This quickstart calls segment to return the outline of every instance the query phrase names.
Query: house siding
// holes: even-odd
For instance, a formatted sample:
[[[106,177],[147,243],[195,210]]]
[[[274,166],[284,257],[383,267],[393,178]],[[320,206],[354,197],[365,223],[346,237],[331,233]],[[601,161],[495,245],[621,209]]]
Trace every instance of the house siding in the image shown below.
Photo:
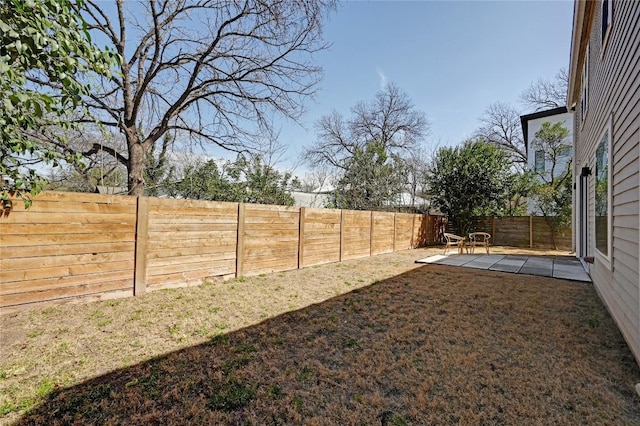
[[[603,132],[610,124],[612,133],[611,158],[611,201],[612,225],[609,229],[612,240],[609,266],[595,251],[595,178],[590,176],[588,190],[588,206],[589,210],[588,231],[588,256],[596,256],[590,271],[595,287],[617,323],[635,356],[640,361],[640,286],[639,282],[640,198],[639,160],[640,154],[640,37],[640,2],[630,1],[615,1],[612,27],[604,52],[602,52],[600,28],[601,8],[596,6],[589,41],[589,103],[584,121],[579,119],[581,111],[577,111],[574,130],[576,136],[575,163],[575,176],[579,176],[581,167],[587,166],[595,171],[595,152]]]

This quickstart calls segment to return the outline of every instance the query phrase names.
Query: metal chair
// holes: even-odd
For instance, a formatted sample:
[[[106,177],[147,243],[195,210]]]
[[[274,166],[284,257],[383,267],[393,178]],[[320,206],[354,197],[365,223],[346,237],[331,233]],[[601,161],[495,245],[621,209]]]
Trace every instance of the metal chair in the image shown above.
[[[465,247],[465,238],[454,234],[448,233],[444,233],[445,241],[446,242],[445,247],[444,254],[447,254],[451,247],[457,247],[460,255],[462,254]]]
[[[489,254],[489,242],[491,238],[491,234],[484,232],[475,232],[469,234],[469,241],[468,245],[472,254],[474,251],[475,247],[483,247],[486,249],[486,253]]]

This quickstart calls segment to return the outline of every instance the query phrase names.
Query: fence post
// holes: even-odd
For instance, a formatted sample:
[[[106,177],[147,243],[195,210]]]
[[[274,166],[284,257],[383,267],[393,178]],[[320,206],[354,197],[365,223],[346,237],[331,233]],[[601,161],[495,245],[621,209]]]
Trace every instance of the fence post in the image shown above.
[[[340,225],[340,234],[339,261],[341,262],[343,261],[344,253],[344,210],[341,210]]]
[[[370,213],[370,251],[369,255],[371,256],[373,255],[374,235],[374,213],[372,210]]]
[[[243,257],[244,249],[244,233],[245,211],[245,207],[244,203],[239,203],[238,206],[237,231],[237,241],[236,264],[236,277],[239,277],[243,275],[243,265],[244,261]]]
[[[496,219],[494,216],[492,219],[492,234],[493,244],[496,245],[497,245],[496,231]]]
[[[135,248],[134,271],[134,281],[133,292],[134,296],[146,293],[147,252],[149,210],[149,198],[138,195],[136,206],[136,227]]]
[[[298,252],[298,269],[304,268],[304,246],[305,224],[306,207],[301,207],[299,211],[299,233],[298,237],[299,241]]]
[[[394,214],[393,235],[393,252],[397,251],[396,250],[396,217],[397,213],[396,212],[392,213]]]
[[[422,246],[428,246],[430,243],[429,239],[432,231],[432,225],[431,221],[432,221],[431,217],[428,211],[427,210],[426,217],[426,222],[425,219],[425,215],[423,215],[423,224],[421,228],[421,230],[425,230],[424,235],[421,234],[421,239]],[[422,239],[423,236],[424,239]]]
[[[415,242],[414,238],[415,234],[415,222],[416,216],[415,212],[412,216],[412,230],[410,242],[410,248],[413,249],[415,248]]]
[[[529,248],[532,248],[533,246],[533,217],[531,214],[529,217]]]

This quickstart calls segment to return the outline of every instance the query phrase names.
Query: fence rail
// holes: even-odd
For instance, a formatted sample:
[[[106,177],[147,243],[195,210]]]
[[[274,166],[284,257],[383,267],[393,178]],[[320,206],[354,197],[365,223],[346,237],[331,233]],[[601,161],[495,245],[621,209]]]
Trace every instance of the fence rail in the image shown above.
[[[295,269],[412,248],[437,243],[444,220],[441,216],[380,212],[322,209],[92,194],[46,192],[38,196],[30,209],[25,210],[21,202],[16,200],[12,211],[0,218],[0,308],[5,310],[42,302],[104,299],[134,295],[163,288],[197,284],[208,278],[240,276]]]

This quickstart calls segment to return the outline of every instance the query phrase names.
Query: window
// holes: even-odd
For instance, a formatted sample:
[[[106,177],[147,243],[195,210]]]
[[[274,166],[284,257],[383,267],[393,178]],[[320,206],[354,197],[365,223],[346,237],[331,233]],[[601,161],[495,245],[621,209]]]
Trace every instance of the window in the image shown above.
[[[572,155],[572,147],[568,145],[561,147],[561,148],[558,155],[560,156],[558,157],[571,157]]]
[[[544,173],[545,169],[545,154],[543,150],[536,150],[535,153],[535,164],[534,168],[536,173]]]
[[[588,73],[589,69],[589,45],[587,44],[583,66],[581,80],[581,86],[582,90],[581,97],[581,109],[580,107],[581,115],[581,121],[584,121],[588,107],[588,91],[589,77]]]
[[[605,46],[608,38],[612,23],[613,13],[613,0],[602,0],[601,7],[601,37],[602,45]]]
[[[608,128],[602,136],[596,151],[595,184],[595,231],[596,249],[603,255],[608,258],[610,253],[610,244],[611,236],[609,231],[610,227],[611,199],[610,201],[611,190],[610,185],[611,181],[610,176],[611,169],[610,166],[611,160],[610,156],[611,136],[610,128]]]

